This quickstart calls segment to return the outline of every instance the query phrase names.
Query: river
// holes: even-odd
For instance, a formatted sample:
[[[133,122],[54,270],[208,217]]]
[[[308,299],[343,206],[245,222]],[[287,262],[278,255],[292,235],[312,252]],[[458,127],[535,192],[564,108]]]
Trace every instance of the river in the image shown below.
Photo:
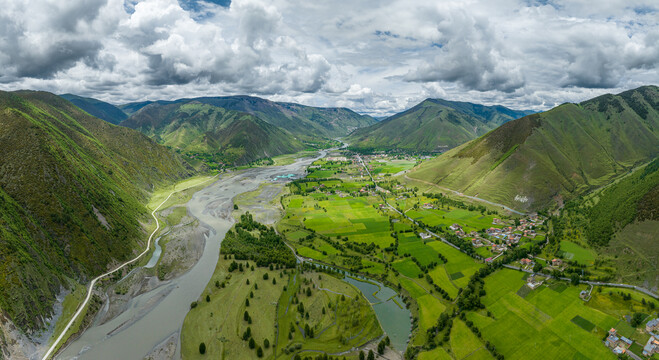
[[[187,205],[189,212],[211,231],[205,242],[203,254],[197,263],[188,272],[177,278],[162,284],[157,288],[131,299],[126,311],[104,324],[94,324],[58,355],[56,359],[141,359],[155,347],[174,335],[179,333],[185,317],[190,308],[190,303],[197,300],[209,281],[217,263],[221,241],[234,222],[231,216],[233,209],[232,199],[239,194],[255,190],[263,183],[271,181],[276,177],[290,175],[303,176],[307,166],[317,159],[325,156],[327,152],[323,150],[318,157],[299,159],[294,164],[272,167],[253,168],[232,176],[223,176],[216,182],[195,194]],[[180,346],[177,346],[177,359],[179,356]]]
[[[203,226],[210,230],[205,242],[203,253],[197,263],[186,273],[130,300],[126,310],[108,322],[101,324],[95,322],[78,338],[57,355],[56,359],[142,359],[152,350],[172,337],[176,338],[176,358],[180,358],[179,333],[191,302],[196,301],[205,288],[213,273],[218,260],[221,241],[234,222],[231,216],[233,209],[232,199],[237,195],[255,190],[263,183],[304,176],[306,167],[316,160],[325,156],[328,152],[322,151],[318,157],[300,159],[289,165],[248,169],[236,175],[223,176],[216,182],[193,195],[187,206],[189,213],[200,221]],[[371,303],[383,329],[389,335],[393,345],[397,350],[404,352],[411,329],[409,311],[398,306],[392,299],[396,295],[395,291],[380,284],[376,285],[346,277],[346,281],[360,289]],[[148,266],[154,266],[160,254],[153,254]]]

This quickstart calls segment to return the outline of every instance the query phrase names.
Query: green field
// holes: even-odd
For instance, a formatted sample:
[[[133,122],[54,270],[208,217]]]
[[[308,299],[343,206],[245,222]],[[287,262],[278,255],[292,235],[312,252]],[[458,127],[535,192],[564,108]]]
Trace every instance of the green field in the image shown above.
[[[403,275],[412,278],[417,278],[421,271],[417,265],[413,261],[409,259],[400,260],[392,263],[393,268],[400,272]]]
[[[505,269],[497,272],[487,278],[485,282],[486,295],[482,300],[494,319],[471,312],[468,317],[483,332],[483,337],[491,342],[508,359],[528,359],[587,358],[610,359],[616,358],[601,342],[603,335],[617,323],[617,319],[601,311],[587,306],[578,296],[581,288],[575,287],[559,288],[562,292],[556,291],[550,287],[542,286],[531,292],[523,299],[516,293],[525,283],[525,274]],[[591,323],[595,325],[590,331],[586,330]]]
[[[398,173],[402,171],[408,170],[414,167],[417,161],[407,160],[389,160],[385,162],[372,162],[369,164],[373,166],[372,175],[383,174],[394,174]]]
[[[568,241],[561,241],[560,246],[560,250],[562,253],[562,255],[565,259],[570,260],[586,265],[591,265],[594,260],[596,255],[594,251],[583,247],[575,243]]]
[[[380,213],[372,206],[379,203],[377,197],[341,198],[335,195],[329,196],[328,200],[317,201],[307,197],[296,195],[290,197],[287,206],[287,214],[284,225],[295,226],[304,226],[326,236],[339,236],[346,237],[351,241],[369,244],[373,243],[383,248],[395,242],[390,235],[389,219]]]
[[[478,263],[472,258],[452,247],[440,241],[434,241],[426,244],[449,259],[448,263],[443,265],[444,268],[449,277],[454,274],[460,273],[464,276],[452,279],[452,284],[457,287],[462,287],[466,286],[469,280],[470,276],[474,274],[478,269],[482,267],[482,264]],[[450,293],[450,289],[445,289],[446,291]]]
[[[488,351],[484,347],[483,343],[472,332],[462,321],[456,319],[453,323],[450,340],[451,349],[456,359],[471,359],[474,354],[481,350],[485,350],[486,357],[482,357],[485,355],[480,353],[478,358],[492,358]]]
[[[440,226],[447,227],[455,223],[461,224],[466,232],[474,230],[479,231],[493,226],[492,223],[495,216],[491,215],[483,215],[478,212],[461,209],[441,210],[443,209],[420,209],[418,210],[411,210],[407,212],[407,215],[414,219],[430,226]],[[499,224],[493,227],[502,227]]]

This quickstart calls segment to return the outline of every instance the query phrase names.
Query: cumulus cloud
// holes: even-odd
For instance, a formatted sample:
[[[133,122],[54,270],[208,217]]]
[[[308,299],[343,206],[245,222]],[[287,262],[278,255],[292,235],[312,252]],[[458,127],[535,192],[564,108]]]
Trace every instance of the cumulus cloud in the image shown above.
[[[482,91],[499,90],[505,92],[510,92],[524,86],[524,78],[519,67],[513,60],[506,57],[506,45],[496,37],[496,32],[486,18],[477,19],[469,15],[463,9],[444,15],[439,13],[437,28],[439,33],[437,54],[429,61],[421,64],[418,68],[411,71],[403,78],[408,81],[425,82],[457,82],[466,88]]]
[[[403,110],[428,96],[541,110],[566,101],[578,101],[607,92],[614,92],[649,83],[659,83],[659,29],[657,7],[651,0],[611,0],[593,7],[591,1],[477,0],[466,2],[432,2],[421,0],[352,1],[260,0],[5,0],[0,18],[0,89],[36,88],[61,93],[70,92],[118,103],[149,99],[168,99],[201,95],[250,94],[283,101],[295,101],[317,106],[344,106],[379,116]]]

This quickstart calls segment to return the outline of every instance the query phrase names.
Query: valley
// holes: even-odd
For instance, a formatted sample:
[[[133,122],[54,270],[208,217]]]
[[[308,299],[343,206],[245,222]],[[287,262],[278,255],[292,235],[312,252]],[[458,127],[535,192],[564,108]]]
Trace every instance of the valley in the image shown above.
[[[130,191],[134,218],[145,241],[136,235],[131,257],[108,261],[106,270],[85,281],[66,280],[71,291],[62,291],[49,310],[54,313],[40,339],[11,335],[11,351],[32,345],[33,358],[86,359],[144,358],[153,359],[366,359],[492,359],[615,358],[616,351],[639,356],[656,335],[643,327],[658,316],[656,238],[656,191],[659,171],[652,150],[637,150],[627,162],[613,160],[614,174],[602,175],[585,185],[557,193],[561,206],[535,201],[545,194],[511,196],[505,191],[481,190],[456,180],[484,173],[479,159],[493,154],[482,149],[492,145],[501,155],[487,171],[495,172],[529,144],[542,126],[554,126],[551,112],[529,115],[516,120],[508,113],[486,116],[503,125],[440,155],[422,149],[357,147],[332,138],[307,136],[276,126],[253,115],[215,106],[219,100],[183,101],[137,105],[122,123],[143,131],[138,140],[170,156],[176,173],[145,189],[137,187]],[[50,106],[73,114],[86,126],[74,125],[86,137],[90,127],[101,140],[118,129],[136,137],[134,130],[108,125],[44,94],[20,94],[43,108]],[[91,204],[91,212],[105,230],[114,225],[103,205]],[[619,95],[620,99],[642,99],[649,104],[655,88],[643,88],[636,93]],[[21,216],[15,200],[8,197],[3,206],[13,210],[3,216],[11,221]],[[68,97],[111,114],[112,110],[98,101]],[[461,103],[437,103],[461,111],[484,115]],[[611,100],[594,102],[610,116]],[[18,108],[32,106],[8,95]],[[490,174],[477,182],[492,187]],[[559,184],[563,180],[549,175],[544,180]],[[80,139],[79,135],[68,130],[67,138]],[[438,174],[452,168],[456,171],[440,178]],[[593,101],[580,105],[593,112]],[[50,110],[46,124],[58,115]],[[522,178],[535,179],[532,170]],[[654,111],[644,118],[653,122]],[[142,216],[150,211],[153,222]],[[121,172],[119,182],[130,178]],[[581,159],[574,166],[587,166]]]
[[[659,8],[656,0],[612,1],[463,1],[99,0],[3,0],[0,15],[0,360],[659,360]]]

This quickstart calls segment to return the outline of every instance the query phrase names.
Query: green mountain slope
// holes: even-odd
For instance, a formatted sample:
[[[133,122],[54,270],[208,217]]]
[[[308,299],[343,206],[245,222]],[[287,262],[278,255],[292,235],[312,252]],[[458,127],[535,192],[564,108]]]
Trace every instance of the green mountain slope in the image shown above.
[[[225,162],[233,164],[244,164],[261,158],[270,157],[287,153],[293,153],[303,149],[304,145],[289,133],[261,120],[254,116],[247,113],[233,111],[211,105],[194,102],[188,103],[174,103],[163,105],[157,103],[151,104],[141,109],[120,125],[138,130],[151,137],[158,142],[186,152],[221,153]]]
[[[606,95],[578,104],[565,104],[543,113],[531,115],[509,122],[481,137],[441,155],[437,158],[423,164],[408,176],[433,182],[452,189],[524,210],[529,210],[552,206],[606,184],[636,165],[647,162],[659,153],[659,88],[651,85],[615,95]]]
[[[163,147],[136,131],[116,126],[87,114],[69,102],[51,93],[22,91],[12,93],[0,92],[0,202],[0,310],[20,328],[26,331],[39,328],[51,313],[54,301],[62,286],[68,287],[70,279],[84,281],[108,269],[109,265],[132,256],[143,241],[144,233],[139,221],[147,219],[146,203],[148,192],[157,184],[185,176],[188,172],[180,160]]]
[[[558,215],[551,218],[555,236],[550,237],[549,250],[554,250],[552,256],[560,255],[561,242],[568,241],[592,248],[598,255],[593,267],[588,269],[594,277],[607,281],[620,282],[639,285],[655,291],[659,285],[659,243],[655,237],[659,232],[659,158],[646,165],[638,168],[609,185],[566,203]]]
[[[204,97],[189,99],[181,99],[173,101],[157,101],[156,103],[162,105],[194,102],[211,105],[227,109],[251,114],[270,124],[274,125],[288,131],[301,139],[306,140],[321,138],[333,138],[345,135],[356,128],[367,126],[376,122],[372,117],[358,114],[346,108],[320,108],[288,103],[279,103],[256,97],[246,96],[228,96],[226,97]],[[130,114],[135,114],[142,108],[154,102],[131,103],[120,106],[124,111]]]
[[[352,149],[361,150],[389,150],[398,149],[412,151],[427,152],[442,151],[457,146],[484,134],[506,122],[529,114],[529,111],[516,111],[500,106],[486,106],[462,102],[454,102],[438,99],[428,99],[406,111],[395,115],[369,127],[359,129],[354,132],[346,139]]]
[[[116,125],[127,118],[127,114],[117,107],[111,104],[96,99],[78,96],[71,94],[62,94],[61,97],[69,101],[78,107],[91,115]]]

